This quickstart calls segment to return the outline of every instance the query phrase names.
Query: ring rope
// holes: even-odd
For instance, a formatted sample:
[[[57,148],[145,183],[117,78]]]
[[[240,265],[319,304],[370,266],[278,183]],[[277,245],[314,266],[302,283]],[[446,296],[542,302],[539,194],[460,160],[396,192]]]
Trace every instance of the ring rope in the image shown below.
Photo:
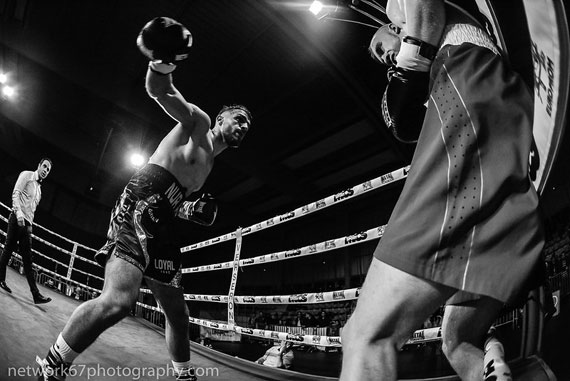
[[[295,249],[262,255],[246,259],[239,260],[239,267],[242,267],[279,261],[286,260],[296,257],[307,256],[330,251],[362,243],[368,241],[381,238],[384,232],[386,224],[368,230],[339,238],[329,240]],[[213,264],[198,266],[190,268],[183,268],[181,273],[193,273],[218,270],[231,268],[236,262],[232,261]]]
[[[66,279],[67,282],[75,284],[87,289],[97,292],[101,292],[101,290],[81,283],[77,281],[65,278],[64,276],[36,264],[32,264],[34,268],[35,268],[56,277]],[[21,261],[22,259],[20,254],[14,253],[12,255]],[[92,274],[88,274],[86,275],[93,276]]]
[[[33,225],[38,227],[48,232],[57,237],[84,249],[91,251],[96,252],[97,250],[81,244],[52,231],[34,222]],[[0,202],[0,205],[10,211],[11,211],[11,208],[4,204],[5,203]],[[5,222],[9,221],[3,217],[2,218]]]
[[[319,200],[300,207],[287,213],[279,215],[262,222],[257,223],[242,229],[242,235],[245,235],[260,231],[304,216],[361,195],[368,192],[403,179],[407,177],[410,166],[406,166],[397,170],[387,173],[378,177]],[[198,249],[230,240],[236,238],[235,231],[210,239],[180,248],[182,253]]]

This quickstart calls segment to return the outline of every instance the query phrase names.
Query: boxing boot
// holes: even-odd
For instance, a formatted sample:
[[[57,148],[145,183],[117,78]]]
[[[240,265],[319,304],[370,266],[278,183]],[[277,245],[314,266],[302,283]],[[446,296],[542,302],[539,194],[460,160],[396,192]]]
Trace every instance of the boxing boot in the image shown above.
[[[51,351],[46,359],[40,359],[39,356],[36,356],[36,362],[40,365],[41,369],[41,374],[38,378],[38,381],[65,381],[69,365],[64,364],[56,365],[51,361],[50,357]]]

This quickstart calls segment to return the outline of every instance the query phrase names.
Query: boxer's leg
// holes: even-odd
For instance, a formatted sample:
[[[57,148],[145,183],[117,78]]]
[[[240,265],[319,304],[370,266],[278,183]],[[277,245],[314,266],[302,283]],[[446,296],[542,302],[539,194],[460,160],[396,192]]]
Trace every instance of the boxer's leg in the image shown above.
[[[447,300],[456,290],[452,288],[416,277],[384,263],[374,257],[370,267],[354,312],[342,331],[343,360],[341,380],[397,380],[397,351],[421,325],[425,319]]]
[[[184,297],[183,288],[170,286],[147,277],[146,276],[145,281],[163,310],[166,318],[166,324],[165,335],[167,348],[177,372],[184,377],[189,370],[192,374],[186,379],[191,379],[195,371],[191,370],[190,361],[189,324],[189,311]]]
[[[462,380],[475,380],[479,381],[483,379],[484,366],[483,361],[484,357],[483,348],[487,332],[503,307],[503,303],[488,297],[482,297],[480,299],[455,305],[446,305],[442,327],[442,349],[450,363]]]
[[[63,364],[70,364],[78,354],[82,352],[94,342],[99,335],[128,315],[138,295],[142,277],[142,271],[134,265],[112,254],[105,265],[105,280],[102,292],[98,298],[90,300],[82,304],[73,312],[56,343],[50,349],[46,358],[49,367],[58,368]],[[60,379],[64,379],[64,375],[60,375]]]

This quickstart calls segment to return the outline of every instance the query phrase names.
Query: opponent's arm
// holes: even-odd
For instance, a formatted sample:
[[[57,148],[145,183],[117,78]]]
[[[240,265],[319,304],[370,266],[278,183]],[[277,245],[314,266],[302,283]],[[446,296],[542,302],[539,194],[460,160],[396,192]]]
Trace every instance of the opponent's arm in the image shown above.
[[[396,0],[397,4],[392,6],[389,10],[394,18],[400,19],[405,34],[403,38],[398,54],[396,58],[397,66],[404,69],[427,72],[435,56],[445,25],[445,10],[443,0]]]
[[[443,0],[398,0],[398,7],[400,8],[401,16],[404,20],[404,28],[406,35],[414,37],[432,45],[437,46],[441,38],[442,33],[445,26],[445,8]]]
[[[146,75],[146,80],[145,84],[147,92],[172,118],[181,123],[184,128],[192,131],[197,123],[203,123],[209,128],[210,120],[208,115],[195,105],[186,101],[182,95],[173,84],[172,74],[178,64],[187,58],[192,42],[192,37],[189,31],[181,24],[171,19],[164,17],[158,17],[146,24],[137,38],[137,44],[142,53],[150,60]]]
[[[395,137],[402,142],[409,143],[416,142],[420,134],[426,110],[424,104],[429,96],[429,70],[437,52],[439,43],[445,24],[445,15],[444,4],[442,0],[397,0],[389,2],[389,15],[397,19],[402,24],[406,35],[403,37],[396,60],[396,67],[391,69],[388,84],[382,98],[382,115],[387,126]]]

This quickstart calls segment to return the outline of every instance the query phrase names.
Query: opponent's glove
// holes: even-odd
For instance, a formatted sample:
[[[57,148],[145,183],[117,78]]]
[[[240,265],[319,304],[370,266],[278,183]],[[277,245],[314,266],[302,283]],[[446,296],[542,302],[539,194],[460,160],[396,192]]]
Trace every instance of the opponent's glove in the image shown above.
[[[413,37],[407,35],[402,41],[396,60],[396,66],[388,69],[388,84],[382,98],[382,114],[386,125],[395,137],[400,141],[406,143],[413,143],[417,141],[422,127],[426,109],[424,105],[429,95],[429,70],[437,52],[437,47]]]
[[[177,211],[177,217],[191,221],[204,226],[211,226],[214,222],[217,215],[218,206],[214,198],[209,194],[203,194],[200,198],[195,201],[184,201]]]
[[[424,104],[428,98],[429,80],[429,72],[411,71],[396,67],[389,69],[389,81],[382,98],[382,116],[387,127],[398,140],[405,143],[413,143],[417,141],[422,127],[426,110]]]
[[[168,74],[175,70],[177,63],[187,59],[193,41],[192,36],[188,29],[178,22],[170,18],[164,17],[157,17],[146,24],[142,29],[137,38],[137,45],[142,53],[151,60],[149,66],[152,70],[162,74]]]

